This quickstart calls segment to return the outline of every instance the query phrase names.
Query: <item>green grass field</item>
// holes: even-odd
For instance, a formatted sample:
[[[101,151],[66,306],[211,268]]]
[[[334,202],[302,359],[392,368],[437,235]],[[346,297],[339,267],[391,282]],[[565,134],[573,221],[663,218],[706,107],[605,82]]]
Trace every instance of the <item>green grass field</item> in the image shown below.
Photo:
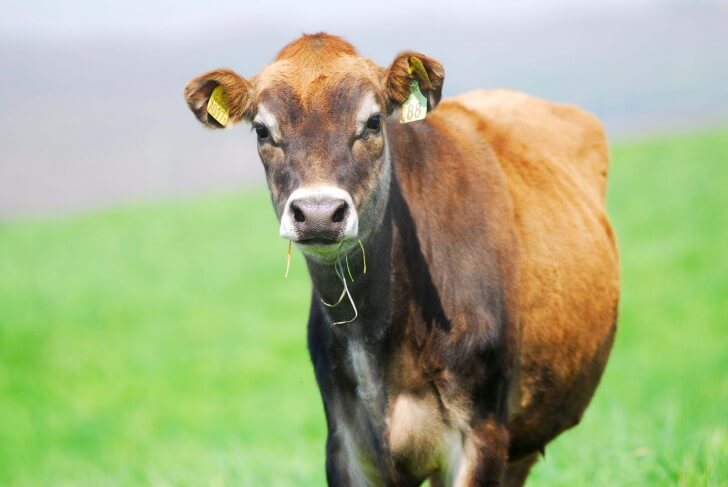
[[[295,256],[289,278],[283,280],[287,244],[277,238],[277,226],[266,192],[260,191],[180,202],[137,205],[68,218],[0,223],[0,485],[283,485],[323,485],[324,420],[304,341],[310,283],[301,257]],[[617,341],[601,387],[581,424],[552,443],[531,476],[531,485],[692,485],[728,485],[728,131],[716,131],[618,144],[613,151],[609,204],[620,242],[623,271],[623,296]]]

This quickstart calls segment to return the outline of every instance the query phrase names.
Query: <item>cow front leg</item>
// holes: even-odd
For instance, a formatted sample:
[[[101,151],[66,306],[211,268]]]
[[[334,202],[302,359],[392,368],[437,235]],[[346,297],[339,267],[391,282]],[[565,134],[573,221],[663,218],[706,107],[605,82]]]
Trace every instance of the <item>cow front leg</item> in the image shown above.
[[[341,431],[335,432],[330,430],[326,440],[326,481],[330,487],[337,487],[341,486],[348,487],[352,486],[354,487],[370,485],[366,473],[362,468],[358,461],[358,456],[352,445],[351,441],[346,441],[346,433]]]
[[[342,441],[335,433],[329,430],[326,443],[326,465],[327,485],[333,487],[344,486],[349,485],[349,469],[347,464],[348,456]]]
[[[508,441],[508,432],[506,427],[493,418],[474,423],[465,441],[463,453],[459,463],[453,485],[457,487],[492,486],[498,486],[502,485],[507,463]]]
[[[388,478],[378,466],[373,459],[360,448],[347,425],[339,424],[335,429],[330,429],[327,437],[326,458],[327,482],[329,486],[363,487],[373,485],[389,485],[394,482],[389,481],[385,482],[381,479]]]

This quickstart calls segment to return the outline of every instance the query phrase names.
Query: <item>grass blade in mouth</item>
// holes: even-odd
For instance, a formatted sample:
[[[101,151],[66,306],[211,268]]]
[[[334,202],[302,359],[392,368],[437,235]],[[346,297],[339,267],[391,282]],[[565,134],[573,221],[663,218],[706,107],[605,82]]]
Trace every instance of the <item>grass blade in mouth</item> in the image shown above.
[[[348,254],[345,254],[345,259],[348,275],[352,282],[354,281],[349,265],[348,258]]]
[[[284,280],[288,276],[290,268],[292,253],[292,240],[289,240],[286,269],[284,277]]]
[[[358,315],[358,311],[352,296],[349,290],[340,257],[341,246],[340,244],[338,251],[335,264],[334,265],[334,269],[337,276],[341,281],[343,285],[342,293],[336,302],[332,304],[327,303],[321,297],[320,300],[326,307],[332,308],[338,306],[343,300],[344,296],[347,296],[354,311],[354,316],[349,320],[340,321],[332,323],[332,325],[337,325],[350,323],[357,319]],[[353,280],[348,264],[348,260],[346,260],[347,268],[349,275]],[[345,256],[345,260],[349,258]]]
[[[337,274],[341,280],[344,287],[343,293],[347,296],[352,307],[354,311],[354,316],[349,320],[340,321],[332,323],[332,325],[337,325],[350,323],[356,320],[358,316],[358,311],[352,296],[348,288],[347,282],[343,272],[343,268],[341,264],[340,260],[337,256]]]
[[[330,304],[323,300],[323,298],[320,298],[321,302],[326,306],[330,308],[333,308],[339,305],[342,301],[346,293],[346,292],[345,288],[336,302],[332,304]]]
[[[361,239],[358,239],[358,242],[362,252],[363,262],[363,273],[366,274],[367,272],[366,256],[364,247],[362,242]]]

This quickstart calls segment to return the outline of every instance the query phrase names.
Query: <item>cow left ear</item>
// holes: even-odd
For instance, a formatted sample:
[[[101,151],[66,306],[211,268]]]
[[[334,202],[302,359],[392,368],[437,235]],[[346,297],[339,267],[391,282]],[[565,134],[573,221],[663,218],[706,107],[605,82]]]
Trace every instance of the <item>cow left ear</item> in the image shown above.
[[[421,91],[428,100],[428,110],[434,109],[441,99],[444,80],[444,68],[439,62],[423,54],[415,52],[403,52],[398,55],[386,72],[385,87],[389,106],[388,110],[390,113],[402,105],[410,95],[410,84],[411,80],[417,80]]]

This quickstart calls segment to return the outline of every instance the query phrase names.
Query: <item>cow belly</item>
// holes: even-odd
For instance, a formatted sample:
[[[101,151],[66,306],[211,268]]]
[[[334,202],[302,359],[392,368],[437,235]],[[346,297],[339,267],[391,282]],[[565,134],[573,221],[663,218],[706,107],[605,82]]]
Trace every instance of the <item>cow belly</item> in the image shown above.
[[[579,204],[578,194],[565,191],[547,201],[545,196],[540,205],[527,204],[527,195],[515,202],[520,215],[521,253],[519,298],[520,344],[520,368],[518,382],[519,406],[510,422],[511,456],[515,457],[541,449],[562,431],[576,424],[590,401],[602,375],[611,347],[616,324],[619,283],[618,259],[611,230],[602,208]]]

